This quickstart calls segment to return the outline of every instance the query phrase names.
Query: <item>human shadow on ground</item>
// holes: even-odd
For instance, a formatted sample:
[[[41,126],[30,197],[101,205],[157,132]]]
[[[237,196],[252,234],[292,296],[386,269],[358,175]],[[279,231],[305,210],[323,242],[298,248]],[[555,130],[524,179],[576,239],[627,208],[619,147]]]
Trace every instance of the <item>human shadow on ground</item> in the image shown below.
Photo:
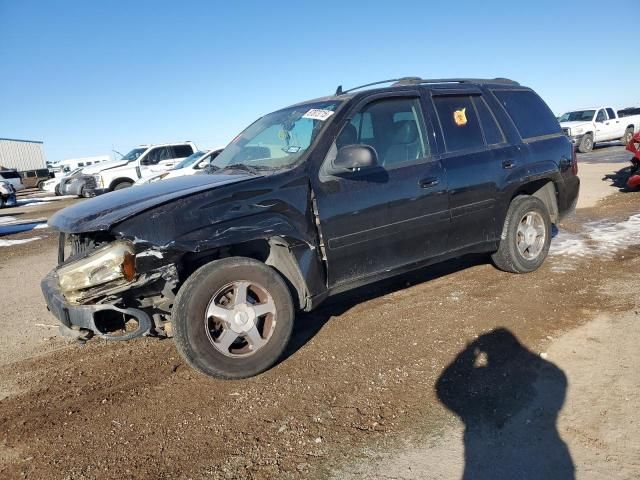
[[[635,191],[635,189],[631,189],[627,186],[627,182],[630,177],[633,173],[640,174],[640,172],[636,171],[632,166],[628,166],[610,174],[604,176],[603,180],[609,180],[612,182],[612,186],[619,189],[622,192],[630,192]]]
[[[564,402],[568,383],[565,374],[555,365],[530,351],[507,329],[499,328],[481,336],[467,346],[443,372],[436,383],[436,393],[441,402],[464,421],[464,480],[540,479],[551,480],[567,480],[575,478],[573,462],[568,447],[560,437],[556,425],[558,415]]]

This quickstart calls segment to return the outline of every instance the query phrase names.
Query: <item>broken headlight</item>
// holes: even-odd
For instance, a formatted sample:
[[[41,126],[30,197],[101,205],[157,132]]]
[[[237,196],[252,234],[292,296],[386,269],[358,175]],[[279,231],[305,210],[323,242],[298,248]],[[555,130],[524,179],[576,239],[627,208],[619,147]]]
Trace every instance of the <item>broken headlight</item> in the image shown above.
[[[135,253],[132,245],[125,241],[117,241],[97,250],[86,257],[59,268],[57,272],[59,285],[63,294],[68,297],[70,293],[118,280],[124,280],[130,283],[135,277]]]

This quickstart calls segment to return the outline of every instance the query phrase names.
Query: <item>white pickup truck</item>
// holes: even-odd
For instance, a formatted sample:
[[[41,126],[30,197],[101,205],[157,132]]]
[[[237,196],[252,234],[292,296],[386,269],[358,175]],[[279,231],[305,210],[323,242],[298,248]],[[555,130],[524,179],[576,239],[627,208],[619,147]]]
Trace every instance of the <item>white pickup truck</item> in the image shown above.
[[[82,173],[61,179],[59,190],[64,195],[76,195],[84,197],[92,197],[99,194],[132,186],[139,179],[151,175],[169,170],[178,164],[182,160],[198,150],[194,143],[188,141],[176,143],[153,145],[145,145],[135,148],[118,160],[109,161],[83,168]]]
[[[584,153],[590,152],[596,143],[619,140],[626,145],[631,139],[634,133],[640,130],[640,115],[622,116],[611,107],[593,107],[564,113],[558,119],[563,130],[576,146],[579,152]]]

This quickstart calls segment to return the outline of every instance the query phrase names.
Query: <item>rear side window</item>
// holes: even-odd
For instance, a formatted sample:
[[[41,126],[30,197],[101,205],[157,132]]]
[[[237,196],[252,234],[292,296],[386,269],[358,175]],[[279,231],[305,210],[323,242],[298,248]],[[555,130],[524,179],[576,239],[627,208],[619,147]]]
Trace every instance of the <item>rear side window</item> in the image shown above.
[[[1,171],[0,174],[0,178],[9,179],[17,179],[21,178],[21,177],[17,171]]]
[[[189,156],[193,153],[194,153],[191,146],[189,145],[177,145],[173,147],[174,154],[174,158],[185,158]]]
[[[550,109],[538,95],[531,91],[513,90],[504,90],[493,92],[507,112],[513,121],[522,138],[525,139],[541,136],[562,133],[558,121]]]
[[[606,110],[608,114],[609,119],[615,119],[616,117],[614,110],[611,108],[607,108]]]
[[[502,143],[505,141],[504,136],[492,113],[489,108],[481,97],[473,97],[473,102],[476,108],[482,127],[487,145],[494,145]]]
[[[477,115],[470,96],[466,95],[454,96],[448,96],[434,97],[433,100],[441,125],[447,151],[451,152],[484,147],[485,144]]]

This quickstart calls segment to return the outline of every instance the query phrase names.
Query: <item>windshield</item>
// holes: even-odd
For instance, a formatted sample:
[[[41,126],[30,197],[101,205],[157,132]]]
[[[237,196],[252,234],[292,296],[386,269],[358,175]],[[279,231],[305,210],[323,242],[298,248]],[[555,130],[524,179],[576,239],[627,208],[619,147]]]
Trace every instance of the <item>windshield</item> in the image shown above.
[[[559,122],[578,121],[591,121],[595,113],[595,110],[585,110],[579,111],[568,112],[564,114],[559,118]]]
[[[176,170],[188,167],[192,165],[204,155],[207,153],[204,151],[197,151],[186,158],[179,163],[174,167],[174,170]]]
[[[311,145],[324,125],[331,117],[341,103],[337,101],[326,101],[301,105],[273,112],[257,120],[233,140],[211,163],[211,168],[215,170],[224,169],[242,169],[256,171],[273,171],[292,167]]]
[[[135,160],[143,153],[148,149],[146,148],[134,148],[128,153],[124,156],[123,155],[122,160],[126,160],[128,161]]]

